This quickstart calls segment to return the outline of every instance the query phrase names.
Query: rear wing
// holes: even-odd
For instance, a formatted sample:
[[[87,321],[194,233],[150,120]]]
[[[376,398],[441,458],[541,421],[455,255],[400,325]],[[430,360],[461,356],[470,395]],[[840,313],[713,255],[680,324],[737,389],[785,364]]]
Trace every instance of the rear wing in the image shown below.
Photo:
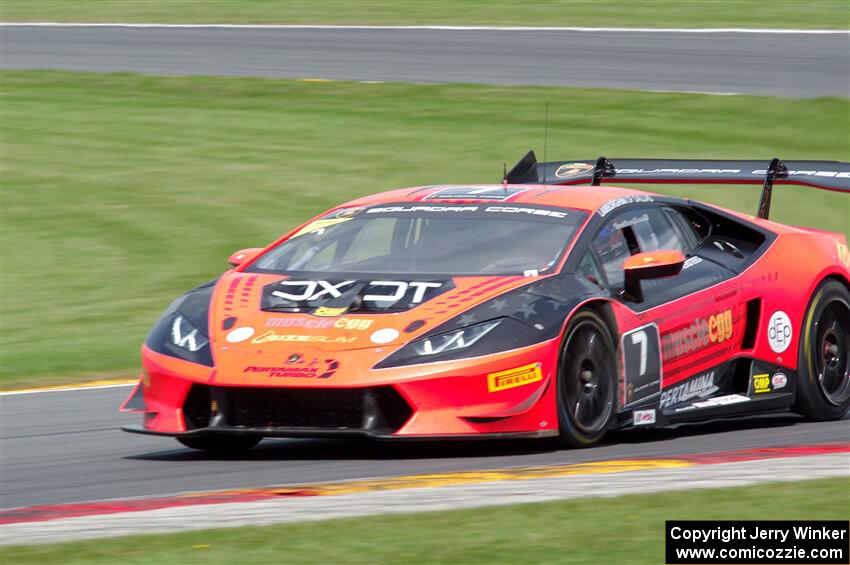
[[[538,163],[534,151],[529,151],[504,177],[503,181],[512,184],[541,184],[564,185],[589,184],[596,186],[604,182],[625,183],[732,184],[761,184],[763,188],[757,216],[766,220],[769,216],[773,184],[795,184],[833,191],[850,193],[850,163],[831,161],[782,161],[775,157],[770,162],[750,160],[733,161],[729,160],[633,159],[608,159],[603,157],[593,160]]]

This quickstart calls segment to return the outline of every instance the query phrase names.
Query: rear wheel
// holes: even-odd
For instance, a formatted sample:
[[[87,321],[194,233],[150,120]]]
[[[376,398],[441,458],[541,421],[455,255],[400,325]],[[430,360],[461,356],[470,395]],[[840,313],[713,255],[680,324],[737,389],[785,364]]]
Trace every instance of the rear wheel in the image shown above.
[[[232,437],[222,436],[214,437],[178,437],[176,440],[185,446],[193,449],[219,453],[235,453],[247,451],[256,446],[262,439],[262,437],[254,436],[234,436]]]
[[[815,420],[834,420],[842,418],[850,407],[850,292],[840,282],[831,280],[821,284],[816,290],[805,315],[799,347],[798,364],[797,411]]]
[[[584,311],[576,315],[570,323],[561,351],[558,369],[558,408],[561,442],[567,446],[580,447],[593,445],[603,437],[609,426],[614,412],[614,398],[617,366],[615,346],[611,335],[604,321],[592,311]]]

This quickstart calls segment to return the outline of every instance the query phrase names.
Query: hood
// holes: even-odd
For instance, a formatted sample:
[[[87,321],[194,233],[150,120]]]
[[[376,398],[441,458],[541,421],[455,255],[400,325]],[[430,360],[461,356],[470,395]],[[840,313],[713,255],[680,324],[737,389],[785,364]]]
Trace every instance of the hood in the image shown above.
[[[268,384],[268,377],[284,379],[291,386],[290,379],[301,378],[317,379],[328,378],[348,359],[356,358],[360,377],[375,364],[401,346],[490,299],[543,278],[515,276],[458,277],[446,279],[424,278],[420,280],[357,279],[309,280],[289,278],[282,275],[230,272],[220,279],[210,300],[209,331],[216,368],[215,381],[222,384],[252,382],[257,378]]]

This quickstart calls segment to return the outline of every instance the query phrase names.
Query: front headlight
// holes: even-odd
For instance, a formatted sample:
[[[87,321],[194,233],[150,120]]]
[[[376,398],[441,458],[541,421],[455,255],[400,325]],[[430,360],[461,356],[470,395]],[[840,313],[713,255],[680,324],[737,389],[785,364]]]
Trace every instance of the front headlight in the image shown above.
[[[406,345],[389,355],[373,367],[378,369],[477,357],[502,352],[538,343],[543,339],[541,331],[512,318],[502,317],[448,331],[440,332],[440,328]]]
[[[424,356],[435,355],[463,349],[469,348],[500,324],[500,319],[470,326],[454,331],[438,335],[410,343],[412,349],[418,354]]]
[[[197,352],[209,343],[208,339],[183,316],[179,314],[174,317],[171,327],[171,343],[192,353]]]
[[[212,367],[213,363],[209,340],[208,315],[209,305],[215,281],[211,282],[192,290],[175,300],[166,310],[152,329],[146,341],[146,345],[155,352]]]

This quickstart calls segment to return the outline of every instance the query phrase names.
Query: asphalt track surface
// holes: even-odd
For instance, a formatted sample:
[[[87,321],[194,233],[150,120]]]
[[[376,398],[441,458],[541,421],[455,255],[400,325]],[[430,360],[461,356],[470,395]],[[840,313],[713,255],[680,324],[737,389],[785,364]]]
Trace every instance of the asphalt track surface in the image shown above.
[[[632,431],[613,434],[610,443],[589,449],[558,450],[548,441],[408,443],[385,443],[344,440],[266,440],[250,453],[236,456],[211,455],[184,448],[170,438],[142,436],[119,431],[120,424],[140,422],[140,414],[119,414],[116,409],[132,388],[127,387],[1,396],[0,402],[0,509],[133,497],[176,494],[180,492],[307,483],[416,474],[574,463],[636,457],[651,457],[754,448],[850,442],[850,419],[824,423],[807,423],[792,414],[681,427],[677,429]]]
[[[662,33],[623,31],[526,31],[403,29],[294,29],[75,27],[0,27],[0,67],[10,69],[55,69],[103,72],[127,71],[151,74],[253,76],[379,81],[486,83],[504,85],[539,85],[758,94],[788,97],[850,96],[850,34]]]

